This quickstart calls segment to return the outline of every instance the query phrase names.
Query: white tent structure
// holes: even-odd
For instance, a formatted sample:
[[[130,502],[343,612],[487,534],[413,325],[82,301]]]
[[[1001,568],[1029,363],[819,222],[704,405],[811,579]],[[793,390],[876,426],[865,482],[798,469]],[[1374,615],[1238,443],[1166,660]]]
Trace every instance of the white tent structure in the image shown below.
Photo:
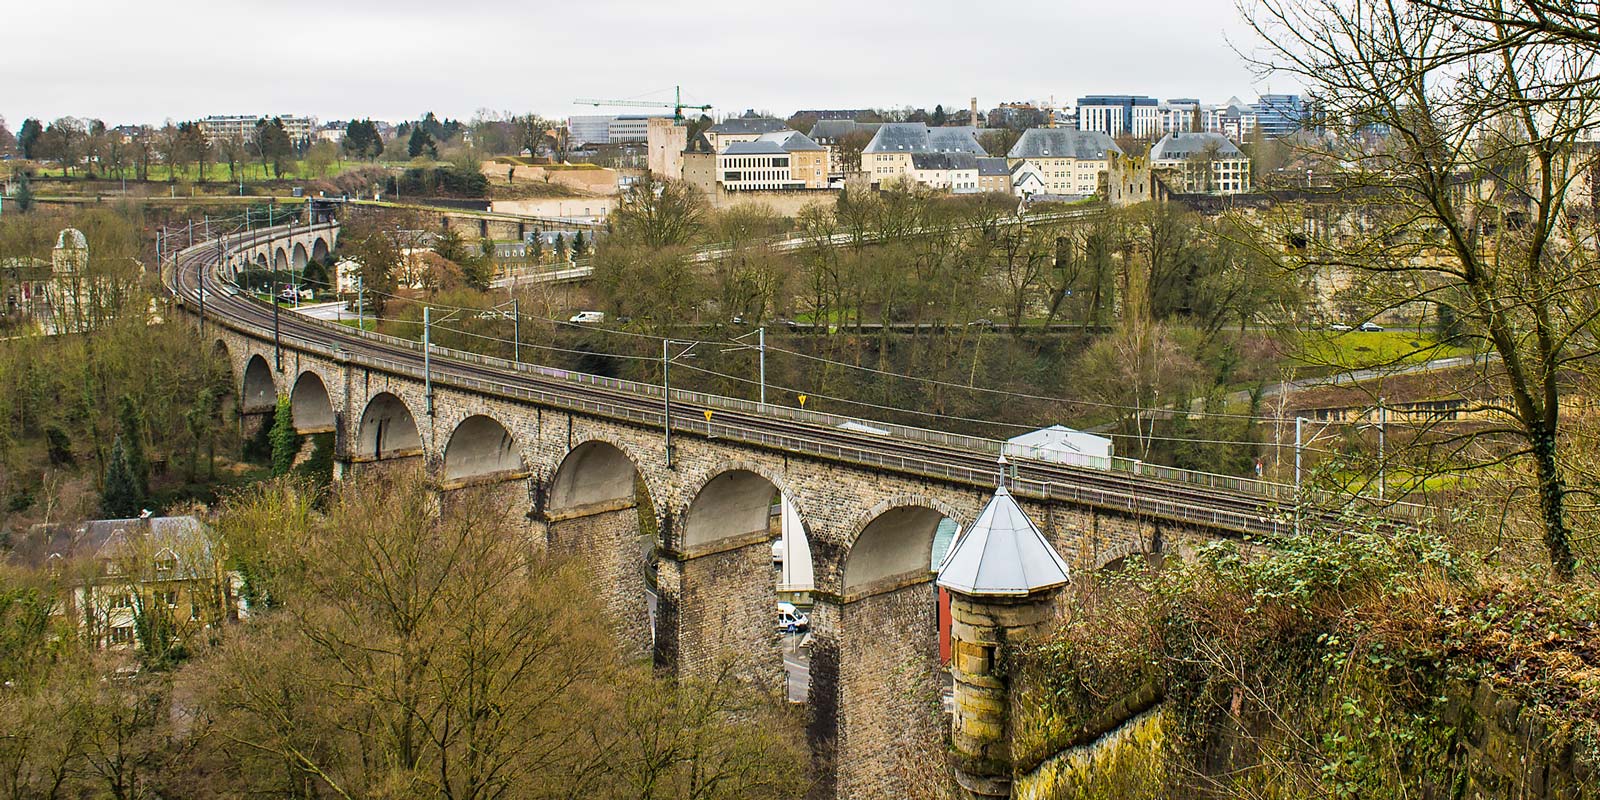
[[[1022,458],[1091,467],[1098,469],[1110,469],[1113,452],[1113,444],[1111,439],[1058,425],[1054,425],[1009,439],[1004,447],[1004,454],[1011,458]]]

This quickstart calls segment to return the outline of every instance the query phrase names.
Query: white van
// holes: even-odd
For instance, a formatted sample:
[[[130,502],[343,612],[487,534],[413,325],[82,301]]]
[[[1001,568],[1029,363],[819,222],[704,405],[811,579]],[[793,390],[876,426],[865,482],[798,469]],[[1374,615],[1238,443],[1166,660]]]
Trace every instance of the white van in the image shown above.
[[[777,629],[784,632],[793,631],[807,631],[809,627],[809,617],[797,609],[791,602],[778,602],[778,614]]]
[[[569,323],[577,323],[584,324],[605,322],[605,313],[597,311],[582,311],[569,318]]]

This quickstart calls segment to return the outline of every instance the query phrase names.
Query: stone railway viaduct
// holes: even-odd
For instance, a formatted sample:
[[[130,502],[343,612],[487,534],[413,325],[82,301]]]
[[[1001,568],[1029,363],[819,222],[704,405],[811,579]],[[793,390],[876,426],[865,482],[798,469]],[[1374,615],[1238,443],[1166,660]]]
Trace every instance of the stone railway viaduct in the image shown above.
[[[592,570],[596,593],[607,600],[624,647],[681,676],[705,675],[724,661],[776,690],[784,681],[779,638],[774,626],[773,505],[778,492],[797,509],[810,544],[816,582],[808,725],[829,796],[843,798],[896,797],[895,766],[910,757],[943,757],[936,593],[930,561],[935,528],[947,516],[966,529],[993,493],[995,471],[940,476],[865,460],[847,449],[806,452],[707,421],[698,411],[676,412],[671,459],[663,446],[661,416],[576,391],[566,395],[532,387],[533,368],[434,348],[431,380],[424,380],[416,344],[348,333],[298,317],[276,343],[254,301],[218,290],[213,278],[201,330],[234,372],[238,408],[247,424],[271,412],[280,392],[289,395],[297,432],[333,434],[337,475],[418,465],[440,481],[446,495],[489,494],[537,547],[578,557]],[[1100,502],[1054,498],[1013,485],[1021,506],[1074,569],[1093,570],[1126,556],[1187,548],[1199,540],[1238,535],[1236,524],[1209,525]],[[175,292],[192,311],[195,279],[216,264],[311,257],[336,246],[337,227],[324,225],[280,230],[248,241],[198,245],[178,255]],[[657,527],[659,611],[651,632],[646,613],[646,560],[639,543],[641,509],[648,509]],[[469,363],[512,377],[494,381],[464,371]]]

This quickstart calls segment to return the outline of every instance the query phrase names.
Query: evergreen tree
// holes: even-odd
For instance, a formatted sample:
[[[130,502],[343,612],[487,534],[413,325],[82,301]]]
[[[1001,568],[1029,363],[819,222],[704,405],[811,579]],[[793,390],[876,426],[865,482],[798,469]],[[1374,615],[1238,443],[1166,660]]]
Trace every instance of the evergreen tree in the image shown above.
[[[581,258],[586,254],[587,244],[583,233],[580,229],[575,235],[572,246],[572,251],[575,258]]]
[[[290,399],[287,394],[280,394],[277,401],[272,428],[270,434],[272,475],[276,477],[290,473],[298,448],[298,437],[294,429]]]
[[[102,515],[108,518],[130,518],[138,516],[144,504],[144,497],[129,463],[123,438],[120,434],[116,437],[106,473],[102,495]]]
[[[128,395],[123,395],[119,402],[118,416],[119,436],[123,442],[129,468],[136,481],[142,496],[149,492],[149,462],[143,445],[144,437],[144,423],[143,418]]]
[[[536,264],[542,262],[543,250],[543,239],[542,235],[535,235],[529,243],[527,252],[530,259]]]
[[[375,125],[369,118],[364,120],[353,120],[348,123],[344,140],[342,146],[345,151],[359,158],[374,159],[381,155],[384,148],[382,138]]]
[[[35,151],[38,142],[44,131],[42,123],[37,118],[27,118],[23,123],[17,135],[17,145],[24,159],[34,159],[38,157]]]
[[[565,261],[567,257],[567,249],[564,237],[558,234],[556,238],[554,252],[556,261],[561,262]]]
[[[34,206],[34,197],[27,174],[22,174],[18,188],[13,197],[13,201],[19,213],[26,213]]]
[[[437,147],[434,137],[420,125],[413,127],[408,143],[408,155],[412,158],[416,158],[425,154],[432,158],[437,158]]]

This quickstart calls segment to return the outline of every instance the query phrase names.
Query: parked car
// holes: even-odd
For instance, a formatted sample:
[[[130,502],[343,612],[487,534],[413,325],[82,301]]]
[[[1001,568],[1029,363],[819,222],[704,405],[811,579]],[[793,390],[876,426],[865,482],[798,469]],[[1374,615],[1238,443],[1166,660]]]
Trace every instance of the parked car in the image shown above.
[[[968,323],[968,327],[977,327],[986,330],[993,330],[997,328],[996,324],[993,320],[986,318],[982,318]]]
[[[605,322],[605,313],[597,311],[582,311],[569,318],[569,322],[573,323],[588,324]]]
[[[1343,323],[1339,323],[1335,322],[1328,325],[1328,330],[1336,332],[1349,332],[1353,330],[1353,326]]]
[[[277,296],[278,301],[286,303],[295,303],[300,295],[291,287],[286,287],[281,290]]]
[[[779,631],[790,632],[808,631],[809,627],[809,616],[796,608],[791,602],[779,602],[777,627]]]
[[[1370,321],[1362,323],[1359,327],[1359,329],[1364,332],[1381,332],[1385,330],[1382,326]]]

